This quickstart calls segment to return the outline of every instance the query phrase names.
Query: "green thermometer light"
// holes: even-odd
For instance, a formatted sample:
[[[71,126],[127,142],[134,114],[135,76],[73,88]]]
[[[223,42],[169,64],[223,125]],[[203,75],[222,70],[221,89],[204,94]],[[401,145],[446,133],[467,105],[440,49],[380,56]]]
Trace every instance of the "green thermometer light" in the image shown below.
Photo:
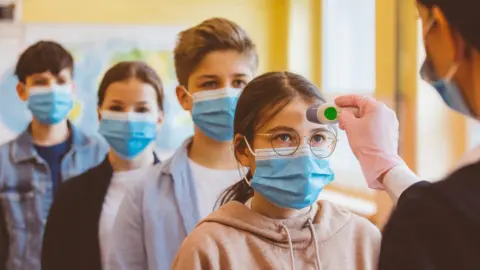
[[[311,122],[322,124],[334,124],[338,123],[338,116],[340,112],[340,109],[336,106],[332,104],[326,103],[318,105],[316,105],[312,106],[308,108],[306,113],[307,119]]]

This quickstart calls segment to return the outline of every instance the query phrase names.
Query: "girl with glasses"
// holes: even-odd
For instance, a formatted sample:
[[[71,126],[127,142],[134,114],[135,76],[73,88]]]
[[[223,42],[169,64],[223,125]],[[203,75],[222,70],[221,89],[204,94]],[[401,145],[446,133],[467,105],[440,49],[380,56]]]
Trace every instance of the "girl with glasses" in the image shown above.
[[[381,234],[374,225],[367,220],[326,201],[317,201],[319,194],[335,177],[330,167],[328,158],[335,149],[336,141],[335,129],[331,126],[312,123],[306,119],[306,110],[311,105],[325,102],[318,89],[310,82],[301,76],[287,72],[273,72],[262,75],[248,84],[240,96],[236,110],[234,124],[234,145],[235,155],[245,179],[228,188],[219,199],[220,208],[201,221],[183,243],[171,269],[295,269],[375,269]]]

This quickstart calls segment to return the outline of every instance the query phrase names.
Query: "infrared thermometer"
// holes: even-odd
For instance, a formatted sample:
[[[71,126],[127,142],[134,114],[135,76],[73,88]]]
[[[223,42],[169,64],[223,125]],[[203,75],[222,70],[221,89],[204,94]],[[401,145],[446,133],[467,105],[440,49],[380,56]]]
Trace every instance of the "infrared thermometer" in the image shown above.
[[[341,108],[333,104],[329,103],[324,103],[319,105],[314,105],[308,108],[306,112],[306,116],[308,121],[315,123],[322,124],[334,124],[338,123],[338,117],[342,109],[346,109],[351,110],[358,118],[358,108],[349,107],[347,108]]]

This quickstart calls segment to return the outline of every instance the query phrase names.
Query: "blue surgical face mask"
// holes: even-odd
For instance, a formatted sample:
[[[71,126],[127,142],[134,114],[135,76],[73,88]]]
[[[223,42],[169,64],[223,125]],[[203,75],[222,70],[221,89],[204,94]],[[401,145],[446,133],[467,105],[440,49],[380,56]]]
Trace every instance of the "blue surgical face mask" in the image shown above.
[[[219,142],[230,141],[233,139],[233,125],[235,110],[238,99],[241,89],[231,88],[223,88],[225,89],[212,90],[197,92],[193,94],[194,104],[193,103],[192,117],[195,124],[201,131],[209,137]]]
[[[458,68],[458,65],[454,65],[450,70],[445,78],[441,79],[439,77],[432,65],[431,61],[427,58],[422,66],[421,71],[420,71],[422,79],[426,81],[432,85],[436,90],[439,94],[445,103],[452,109],[458,112],[467,116],[474,116],[472,112],[460,90],[458,85],[452,78]]]
[[[68,114],[73,107],[72,86],[68,84],[62,85],[54,85],[51,87],[33,87],[29,90],[28,107],[35,119],[36,119],[42,123],[50,125],[59,123],[67,118]]]
[[[99,132],[106,140],[114,151],[121,157],[125,159],[130,160],[134,158],[144,151],[156,137],[157,121],[156,117],[154,115],[145,113],[123,112],[103,111],[101,114],[101,118]]]
[[[252,179],[249,183],[254,190],[259,193],[271,202],[283,208],[301,209],[310,206],[317,201],[319,195],[326,185],[330,183],[334,180],[334,174],[327,159],[321,159],[313,155],[308,145],[302,145],[292,156],[280,156],[272,149],[259,149],[255,150],[256,166],[254,174]],[[285,149],[286,153],[292,149]]]
[[[446,104],[452,109],[467,116],[475,117],[475,116],[462,93],[458,84],[453,80],[454,74],[458,71],[459,63],[453,63],[445,77],[441,78],[436,71],[428,55],[422,66],[420,72],[421,77],[433,87],[434,87]],[[436,24],[436,22],[432,14],[430,19],[424,26],[423,32],[425,45],[427,40],[426,36]]]

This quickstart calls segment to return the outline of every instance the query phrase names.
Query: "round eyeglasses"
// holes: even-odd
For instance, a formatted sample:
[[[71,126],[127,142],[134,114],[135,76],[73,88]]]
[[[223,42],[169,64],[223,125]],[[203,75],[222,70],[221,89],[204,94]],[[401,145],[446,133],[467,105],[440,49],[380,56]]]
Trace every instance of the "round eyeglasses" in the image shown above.
[[[293,155],[299,148],[303,142],[308,140],[308,144],[312,152],[316,157],[323,158],[329,157],[335,149],[337,140],[337,136],[333,132],[326,130],[317,131],[310,136],[305,136],[301,137],[295,130],[280,130],[270,133],[256,134],[262,136],[268,136],[273,150],[280,156],[286,156]]]

